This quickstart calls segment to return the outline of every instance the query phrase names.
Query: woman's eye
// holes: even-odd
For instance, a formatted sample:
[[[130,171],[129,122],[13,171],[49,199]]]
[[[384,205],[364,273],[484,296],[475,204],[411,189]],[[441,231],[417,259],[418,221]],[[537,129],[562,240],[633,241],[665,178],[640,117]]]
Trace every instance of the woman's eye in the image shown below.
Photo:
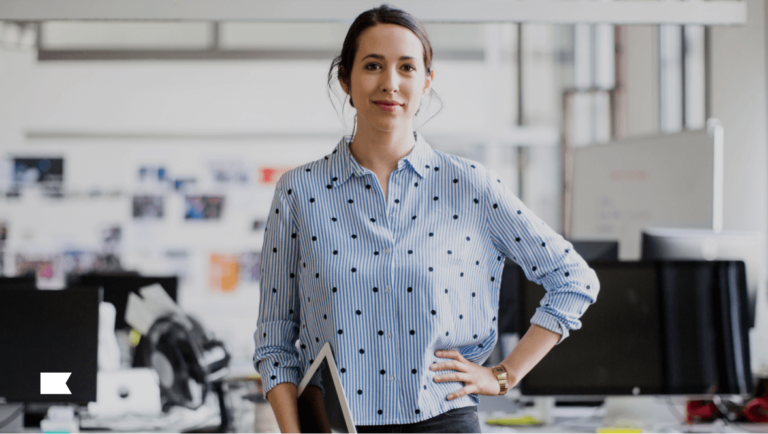
[[[408,64],[404,65],[404,67],[407,71],[411,72],[409,71],[414,71],[417,69],[411,65],[406,65]]]
[[[365,69],[372,70],[379,68],[379,65],[375,63],[371,63],[366,65],[365,64]]]

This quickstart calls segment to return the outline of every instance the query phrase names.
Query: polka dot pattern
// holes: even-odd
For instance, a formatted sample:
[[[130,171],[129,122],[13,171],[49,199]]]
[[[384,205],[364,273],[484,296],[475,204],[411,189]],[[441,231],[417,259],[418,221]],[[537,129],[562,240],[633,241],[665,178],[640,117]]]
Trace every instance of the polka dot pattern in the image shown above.
[[[298,383],[326,342],[332,347],[355,423],[365,425],[415,423],[457,407],[477,405],[479,396],[472,394],[448,402],[445,397],[463,386],[458,382],[434,382],[433,377],[454,371],[430,371],[430,363],[451,359],[435,357],[437,349],[457,349],[465,358],[478,364],[486,359],[497,341],[498,295],[505,258],[511,258],[522,268],[528,278],[548,289],[532,322],[566,337],[569,331],[580,327],[579,316],[596,299],[600,282],[571,245],[539,219],[505,187],[499,175],[478,163],[434,150],[416,133],[416,143],[389,178],[386,198],[375,173],[361,166],[349,151],[350,138],[344,138],[330,155],[285,173],[277,183],[264,238],[261,272],[260,296],[254,365],[262,377],[264,395],[280,382]],[[318,375],[309,382],[323,388]]]

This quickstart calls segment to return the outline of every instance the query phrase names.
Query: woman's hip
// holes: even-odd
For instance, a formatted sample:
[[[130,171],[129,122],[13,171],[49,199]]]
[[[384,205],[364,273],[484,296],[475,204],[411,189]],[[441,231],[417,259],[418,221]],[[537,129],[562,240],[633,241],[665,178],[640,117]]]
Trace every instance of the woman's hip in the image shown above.
[[[356,426],[358,433],[480,433],[480,425],[476,405],[466,407],[456,408],[426,420],[415,423],[409,424]]]

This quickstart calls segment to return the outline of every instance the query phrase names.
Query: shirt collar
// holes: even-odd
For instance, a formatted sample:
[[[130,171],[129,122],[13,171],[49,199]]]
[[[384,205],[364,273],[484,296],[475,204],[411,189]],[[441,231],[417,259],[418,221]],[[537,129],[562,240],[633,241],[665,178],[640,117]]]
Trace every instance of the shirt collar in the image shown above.
[[[332,172],[331,177],[333,182],[328,184],[334,187],[341,185],[348,180],[350,176],[355,175],[362,178],[369,170],[362,167],[349,150],[349,146],[353,138],[352,136],[344,136],[337,145],[330,158],[331,168]],[[431,147],[418,132],[414,132],[415,143],[410,153],[398,161],[398,169],[403,168],[407,163],[422,179],[428,173],[429,165],[433,151]]]

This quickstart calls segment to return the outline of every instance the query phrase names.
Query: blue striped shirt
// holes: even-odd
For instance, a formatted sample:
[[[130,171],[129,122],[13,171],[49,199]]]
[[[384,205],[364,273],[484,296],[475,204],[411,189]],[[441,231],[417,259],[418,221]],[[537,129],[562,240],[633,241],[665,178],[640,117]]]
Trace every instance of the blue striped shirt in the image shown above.
[[[456,349],[468,360],[481,365],[495,347],[500,283],[505,256],[520,264],[527,278],[543,286],[547,291],[531,321],[566,338],[569,331],[581,328],[580,317],[600,291],[596,274],[573,249],[571,244],[544,223],[504,186],[495,172],[473,161],[434,150],[417,132],[415,146],[390,175],[386,198],[374,173],[357,162],[349,150],[350,137],[344,137],[331,154],[285,173],[278,181],[267,223],[262,253],[260,306],[255,339],[254,365],[262,377],[264,397],[278,383],[291,382],[297,385],[326,341],[330,343],[338,365],[340,377],[355,425],[405,424],[419,422],[453,409],[478,404],[476,393],[448,401],[445,396],[464,387],[464,382],[433,382],[433,377],[455,371],[430,371],[430,364],[451,359],[434,356],[436,349]]]

